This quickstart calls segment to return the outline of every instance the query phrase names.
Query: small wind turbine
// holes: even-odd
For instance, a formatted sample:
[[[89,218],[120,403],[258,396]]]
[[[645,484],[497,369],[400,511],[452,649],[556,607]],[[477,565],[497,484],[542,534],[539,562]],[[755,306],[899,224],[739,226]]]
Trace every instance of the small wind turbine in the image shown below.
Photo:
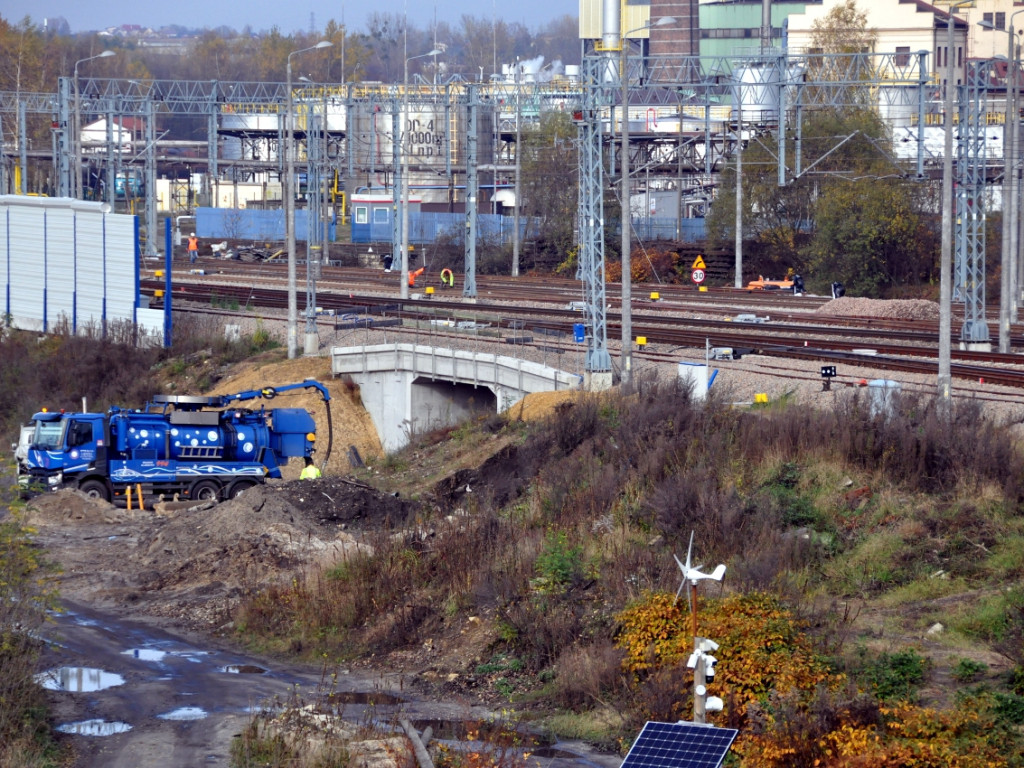
[[[675,555],[673,555],[683,574],[683,579],[676,593],[676,601],[688,581],[690,582],[692,587],[696,588],[698,581],[705,579],[711,579],[715,581],[721,582],[727,567],[723,564],[719,564],[712,573],[707,574],[700,571],[701,565],[692,566],[692,552],[694,537],[694,532],[691,532],[690,540],[685,564]]]
[[[683,579],[676,593],[676,602],[688,581],[690,585],[690,589],[687,594],[689,607],[691,612],[694,636],[696,637],[697,609],[696,602],[698,581],[708,579],[719,582],[723,579],[726,569],[725,564],[718,564],[710,574],[698,570],[703,566],[692,566],[692,554],[694,534],[692,530],[685,565],[677,556],[673,555],[683,575]]]

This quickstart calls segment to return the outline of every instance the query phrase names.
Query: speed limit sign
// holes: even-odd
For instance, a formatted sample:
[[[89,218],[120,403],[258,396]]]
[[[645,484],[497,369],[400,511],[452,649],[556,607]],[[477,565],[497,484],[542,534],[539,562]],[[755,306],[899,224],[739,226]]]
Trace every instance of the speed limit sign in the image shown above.
[[[691,276],[692,280],[695,284],[699,285],[704,282],[706,276],[704,269],[694,269]]]

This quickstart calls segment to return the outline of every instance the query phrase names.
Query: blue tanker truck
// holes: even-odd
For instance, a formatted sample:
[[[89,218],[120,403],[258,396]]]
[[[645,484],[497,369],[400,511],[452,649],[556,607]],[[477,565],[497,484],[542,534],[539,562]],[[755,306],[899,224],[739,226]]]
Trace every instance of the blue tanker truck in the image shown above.
[[[230,498],[268,478],[281,478],[281,468],[292,457],[311,457],[315,451],[316,428],[313,416],[303,408],[248,408],[232,404],[257,399],[270,400],[287,390],[314,389],[320,393],[327,412],[328,440],[324,464],[330,455],[332,431],[328,389],[310,378],[303,382],[215,396],[155,395],[142,411],[112,407],[105,413],[61,413],[57,438],[52,414],[35,415],[37,435],[30,443],[24,465],[23,487],[41,490],[75,488],[92,497],[109,501],[140,485],[144,493],[200,500]]]

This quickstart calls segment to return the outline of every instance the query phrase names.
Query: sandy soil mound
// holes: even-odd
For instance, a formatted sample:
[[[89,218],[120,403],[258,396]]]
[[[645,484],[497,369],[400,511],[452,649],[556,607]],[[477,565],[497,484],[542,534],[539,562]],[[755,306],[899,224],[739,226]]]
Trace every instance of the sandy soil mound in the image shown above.
[[[885,300],[851,297],[842,297],[826,303],[814,311],[819,314],[841,317],[870,317],[884,319],[932,321],[939,321],[939,306],[936,302],[925,300]]]
[[[253,366],[250,362],[245,370],[221,380],[209,394],[230,394],[251,389],[295,383],[311,378],[326,386],[331,395],[330,408],[333,425],[333,443],[330,457],[324,470],[325,475],[343,475],[351,469],[348,456],[350,446],[354,446],[363,459],[382,455],[382,448],[375,428],[369,415],[361,405],[358,388],[348,385],[340,379],[332,378],[330,359],[326,357],[301,358]],[[326,410],[319,393],[314,389],[299,389],[282,394],[265,404],[267,408],[305,408],[313,415],[317,426],[318,447],[316,458],[318,464],[323,461],[327,450],[328,435]],[[281,471],[284,479],[297,479],[301,469],[301,462],[293,460]],[[261,400],[250,401],[250,407],[257,407]]]
[[[564,404],[570,404],[581,398],[589,395],[579,390],[560,390],[557,391],[530,393],[514,405],[507,409],[505,413],[510,419],[529,422],[546,418],[556,411],[558,407]]]

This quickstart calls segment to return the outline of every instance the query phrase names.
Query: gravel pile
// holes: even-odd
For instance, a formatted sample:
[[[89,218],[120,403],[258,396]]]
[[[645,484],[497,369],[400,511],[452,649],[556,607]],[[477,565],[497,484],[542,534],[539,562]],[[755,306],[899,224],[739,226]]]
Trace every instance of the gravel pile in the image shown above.
[[[824,304],[815,310],[815,314],[843,317],[873,318],[902,320],[939,321],[939,305],[935,302],[924,300],[885,300],[851,297],[841,297]]]

